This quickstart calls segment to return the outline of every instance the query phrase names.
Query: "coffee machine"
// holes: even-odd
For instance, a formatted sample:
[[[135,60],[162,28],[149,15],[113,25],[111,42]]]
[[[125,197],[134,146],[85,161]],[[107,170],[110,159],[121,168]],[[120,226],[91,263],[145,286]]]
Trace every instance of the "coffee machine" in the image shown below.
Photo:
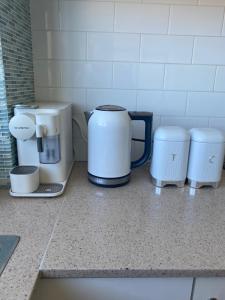
[[[18,165],[20,165],[10,172],[11,185],[10,195],[17,197],[50,197],[57,196],[63,193],[73,164],[72,128],[72,109],[71,104],[65,103],[56,103],[38,102],[38,103],[27,105],[16,105],[14,111],[14,116],[9,123],[9,129],[11,133],[16,139],[17,143]],[[37,180],[38,184],[33,190],[28,188],[24,189],[24,193],[22,187],[26,185],[25,181],[33,183],[34,179],[30,180],[31,176],[31,169],[36,171],[37,167],[39,172]],[[15,186],[20,186],[21,188],[17,190]]]

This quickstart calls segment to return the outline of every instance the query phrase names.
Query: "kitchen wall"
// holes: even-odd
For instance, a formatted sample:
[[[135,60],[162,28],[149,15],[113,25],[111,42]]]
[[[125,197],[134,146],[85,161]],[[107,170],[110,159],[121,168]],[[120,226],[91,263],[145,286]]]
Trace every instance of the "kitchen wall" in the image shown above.
[[[30,22],[30,11],[29,0],[1,0],[0,3],[0,84],[0,186],[7,185],[9,180],[9,172],[16,163],[16,149],[15,142],[9,132],[8,123],[13,113],[13,106],[18,103],[26,103],[34,100],[33,68],[32,57],[31,27]]]
[[[72,101],[74,105],[74,113],[77,117],[83,111],[93,109],[98,105],[110,103],[124,106],[130,110],[143,110],[154,111],[154,126],[163,125],[181,125],[187,128],[198,126],[210,126],[225,129],[225,27],[224,18],[225,0],[131,0],[103,1],[31,0],[35,88],[36,99],[40,100],[63,101]],[[86,146],[77,128],[75,129],[76,158],[81,160],[86,159]],[[134,134],[143,135],[143,126],[135,124]],[[141,151],[141,147],[136,143],[134,155]]]

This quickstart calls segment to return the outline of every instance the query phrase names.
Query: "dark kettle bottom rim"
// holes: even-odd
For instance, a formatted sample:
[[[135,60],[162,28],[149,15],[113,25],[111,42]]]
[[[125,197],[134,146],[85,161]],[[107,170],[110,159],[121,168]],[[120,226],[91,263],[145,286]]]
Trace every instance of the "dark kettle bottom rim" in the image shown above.
[[[130,173],[122,177],[112,178],[108,178],[100,177],[93,175],[92,174],[88,172],[88,180],[92,183],[98,186],[105,187],[113,188],[114,187],[119,187],[124,185],[128,183],[130,179]]]

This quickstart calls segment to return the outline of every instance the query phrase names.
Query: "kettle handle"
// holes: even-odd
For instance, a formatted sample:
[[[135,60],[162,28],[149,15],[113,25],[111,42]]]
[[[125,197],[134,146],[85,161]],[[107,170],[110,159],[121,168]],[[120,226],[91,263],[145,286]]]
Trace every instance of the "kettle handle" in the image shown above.
[[[136,141],[143,142],[145,143],[144,148],[144,152],[142,156],[138,159],[134,161],[131,162],[131,168],[135,168],[140,166],[144,164],[149,158],[151,153],[151,135],[152,127],[153,113],[149,112],[138,112],[134,111],[132,112],[128,112],[131,119],[132,120],[144,121],[145,123],[145,136],[144,140],[140,139],[132,138],[132,140]]]

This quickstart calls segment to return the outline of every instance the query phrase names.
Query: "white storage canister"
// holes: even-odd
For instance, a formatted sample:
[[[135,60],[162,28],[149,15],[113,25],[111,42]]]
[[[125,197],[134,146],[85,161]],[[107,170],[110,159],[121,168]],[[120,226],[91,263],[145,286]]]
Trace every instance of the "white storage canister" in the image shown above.
[[[199,188],[203,186],[210,186],[217,187],[221,179],[222,170],[224,158],[225,146],[225,137],[222,131],[216,129],[210,128],[194,128],[190,130],[191,138],[191,144],[189,157],[188,172],[188,180],[191,187],[195,188]]]
[[[162,187],[170,184],[175,185],[179,187],[183,187],[186,179],[190,139],[190,135],[188,131],[181,127],[173,126],[166,126],[164,127],[160,127],[156,130],[154,134],[153,149],[152,160],[151,164],[150,171],[153,181],[156,186]]]

